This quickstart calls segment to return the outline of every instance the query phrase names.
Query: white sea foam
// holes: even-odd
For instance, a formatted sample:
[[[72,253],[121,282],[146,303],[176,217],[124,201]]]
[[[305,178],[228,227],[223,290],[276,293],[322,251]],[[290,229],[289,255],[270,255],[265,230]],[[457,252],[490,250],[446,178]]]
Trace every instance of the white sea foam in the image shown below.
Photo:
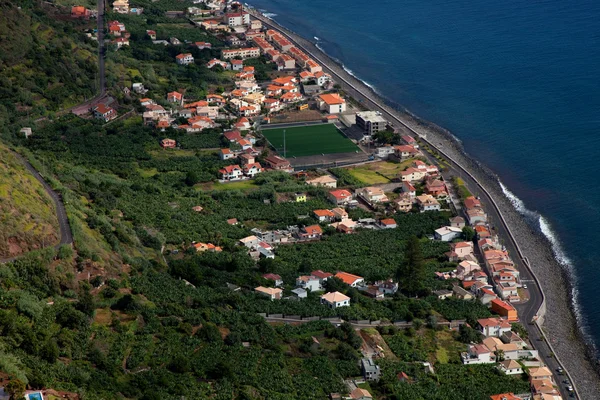
[[[316,36],[314,36],[314,39],[318,41],[321,40]]]
[[[263,13],[261,14],[267,18],[272,19],[277,16],[277,14],[269,12],[262,12]]]
[[[360,81],[364,84],[370,88],[374,91],[377,92],[377,91],[376,87],[362,79],[357,76],[353,71],[348,68],[342,63],[342,68],[349,74]]]
[[[592,346],[595,353],[596,349],[593,339],[589,333],[588,328],[582,313],[579,301],[579,291],[576,284],[576,276],[574,270],[573,263],[567,255],[558,237],[545,217],[536,212],[529,209],[525,206],[524,202],[513,193],[500,181],[498,181],[503,192],[519,213],[537,223],[540,231],[547,239],[550,242],[553,253],[556,259],[566,271],[572,283],[571,298],[573,311],[585,341]]]

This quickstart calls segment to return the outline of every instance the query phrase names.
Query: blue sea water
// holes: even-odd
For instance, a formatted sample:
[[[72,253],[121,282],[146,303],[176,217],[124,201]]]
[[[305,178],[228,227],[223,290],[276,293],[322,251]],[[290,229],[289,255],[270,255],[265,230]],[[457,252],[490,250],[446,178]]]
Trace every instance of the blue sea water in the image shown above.
[[[557,257],[571,269],[575,284],[578,313],[587,333],[596,344],[600,344],[600,244],[597,233],[600,226],[600,188],[596,172],[600,159],[600,2],[596,0],[565,1],[551,0],[508,0],[497,2],[477,0],[381,0],[374,3],[354,0],[252,0],[250,5],[268,12],[273,19],[309,39],[318,38],[318,45],[382,95],[422,117],[448,129],[463,142],[467,152],[484,163],[497,173],[507,190],[514,194],[517,205],[554,244]]]

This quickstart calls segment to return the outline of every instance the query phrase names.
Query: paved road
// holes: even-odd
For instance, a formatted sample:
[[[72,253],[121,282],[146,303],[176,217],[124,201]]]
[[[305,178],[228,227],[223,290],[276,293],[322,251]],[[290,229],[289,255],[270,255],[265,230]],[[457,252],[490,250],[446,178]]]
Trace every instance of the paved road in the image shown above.
[[[15,156],[24,164],[26,168],[42,185],[55,204],[56,212],[60,230],[60,242],[54,246],[56,249],[65,244],[73,244],[73,239],[72,234],[66,212],[65,208],[60,195],[54,191],[33,166],[19,154],[15,153]],[[6,259],[0,259],[0,263],[4,263],[13,261],[19,257],[19,256]]]
[[[401,119],[396,113],[392,112],[363,84],[350,75],[318,49],[311,43],[293,33],[286,30],[265,17],[257,13],[252,13],[256,18],[261,20],[267,27],[283,32],[295,45],[313,58],[328,72],[347,94],[372,110],[380,111],[384,117],[412,133],[448,159],[453,167],[452,173],[461,177],[474,195],[479,196],[492,222],[500,236],[505,239],[505,245],[520,269],[522,278],[526,280],[538,280],[531,272],[527,261],[523,257],[518,245],[492,197],[478,181],[461,165],[457,163],[449,157],[435,144],[428,141]],[[553,372],[559,367],[559,362],[553,357],[553,353],[543,338],[543,334],[539,325],[530,323],[535,317],[543,302],[543,293],[537,283],[529,283],[530,301],[517,307],[521,318],[532,342]],[[556,375],[555,380],[560,386],[560,390],[564,397],[568,397],[568,393],[561,382],[564,377]]]

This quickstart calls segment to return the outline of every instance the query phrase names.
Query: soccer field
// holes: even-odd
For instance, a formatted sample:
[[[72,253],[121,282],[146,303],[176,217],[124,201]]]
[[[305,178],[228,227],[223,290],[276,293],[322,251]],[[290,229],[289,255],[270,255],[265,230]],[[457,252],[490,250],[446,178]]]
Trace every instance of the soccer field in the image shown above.
[[[283,156],[284,141],[283,137],[285,129],[286,143],[286,157],[299,157],[326,154],[355,152],[360,149],[350,140],[346,137],[332,124],[317,125],[286,128],[263,129],[262,133],[279,154]]]

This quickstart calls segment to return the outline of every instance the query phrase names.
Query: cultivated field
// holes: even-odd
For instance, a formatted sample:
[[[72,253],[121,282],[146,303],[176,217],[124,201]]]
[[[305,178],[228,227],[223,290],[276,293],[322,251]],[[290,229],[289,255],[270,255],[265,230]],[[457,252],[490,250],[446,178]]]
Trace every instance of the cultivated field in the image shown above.
[[[298,157],[327,154],[355,152],[360,149],[351,141],[347,138],[332,124],[322,124],[318,125],[286,128],[263,129],[262,133],[269,142],[279,153],[283,155],[283,131],[286,130],[286,157]]]
[[[413,160],[407,160],[400,163],[385,161],[365,164],[354,168],[348,168],[348,172],[354,177],[368,185],[389,183],[393,179],[397,177],[399,173],[412,164]]]

